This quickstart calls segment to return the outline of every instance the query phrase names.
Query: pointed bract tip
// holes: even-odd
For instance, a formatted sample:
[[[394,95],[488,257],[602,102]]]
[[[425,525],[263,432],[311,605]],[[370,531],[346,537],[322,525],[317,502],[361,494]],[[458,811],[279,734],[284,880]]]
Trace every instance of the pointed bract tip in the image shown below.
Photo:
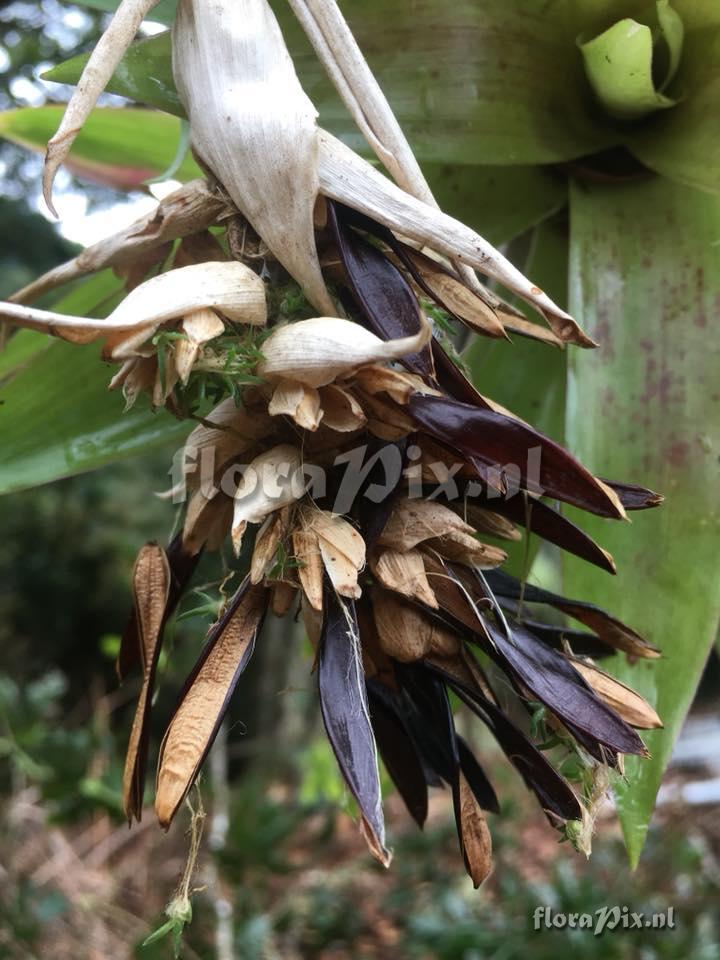
[[[377,836],[365,817],[362,817],[360,823],[361,832],[374,859],[387,869],[390,867],[392,860],[392,852],[387,849],[384,844],[384,837],[382,841]]]
[[[603,481],[598,478],[595,478],[597,484],[604,492],[611,503],[616,513],[616,518],[630,522],[625,509],[618,495],[615,490]]]
[[[50,144],[48,144],[48,149],[46,153],[43,170],[42,181],[42,191],[44,200],[49,211],[54,218],[59,219],[59,214],[54,204],[53,197],[53,187],[59,163],[55,160],[51,154],[52,149]]]
[[[613,575],[617,575],[617,566],[613,556],[610,552],[601,547],[599,549],[605,558],[607,562],[608,566],[608,572]]]

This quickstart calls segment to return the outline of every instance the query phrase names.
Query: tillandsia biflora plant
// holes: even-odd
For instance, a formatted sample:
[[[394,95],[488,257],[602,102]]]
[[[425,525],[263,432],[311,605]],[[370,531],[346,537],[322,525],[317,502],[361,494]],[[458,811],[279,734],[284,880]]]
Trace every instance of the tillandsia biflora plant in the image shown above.
[[[160,752],[154,805],[161,825],[169,826],[199,773],[267,617],[299,611],[313,646],[322,718],[372,854],[383,864],[391,862],[381,804],[378,752],[417,824],[426,822],[429,787],[449,785],[464,863],[476,887],[491,871],[491,842],[485,814],[499,812],[491,781],[454,725],[450,693],[487,726],[555,828],[588,853],[597,804],[624,757],[648,755],[637,729],[658,728],[661,718],[643,698],[599,668],[596,660],[617,650],[632,660],[660,656],[636,631],[596,606],[529,585],[503,570],[506,543],[532,533],[610,574],[616,572],[612,557],[546,499],[614,520],[659,504],[662,497],[638,485],[599,479],[557,444],[475,389],[457,362],[444,331],[449,318],[485,338],[531,337],[553,346],[593,347],[593,342],[571,317],[477,233],[440,210],[384,97],[333,0],[292,0],[290,5],[363,134],[394,182],[319,127],[267,0],[180,0],[172,37],[172,69],[197,161],[208,176],[162,200],[155,214],[42,278],[0,308],[3,320],[77,343],[102,340],[104,358],[120,364],[111,382],[132,406],[142,392],[178,417],[200,419],[185,444],[171,496],[188,500],[182,530],[166,549],[152,542],[141,549],[133,573],[134,606],[117,663],[121,679],[139,668],[143,682],[129,744],[123,788],[127,819],[141,818],[153,693],[164,629],[179,603],[202,553],[225,545],[248,559],[246,577],[221,610],[167,725]],[[87,65],[46,157],[45,192],[50,204],[53,176],[152,3],[125,0]],[[104,320],[38,310],[26,304],[60,283],[110,266],[120,272],[128,294]],[[476,278],[475,270],[533,306],[549,326],[534,323]],[[582,628],[558,626],[557,612],[573,618]]]

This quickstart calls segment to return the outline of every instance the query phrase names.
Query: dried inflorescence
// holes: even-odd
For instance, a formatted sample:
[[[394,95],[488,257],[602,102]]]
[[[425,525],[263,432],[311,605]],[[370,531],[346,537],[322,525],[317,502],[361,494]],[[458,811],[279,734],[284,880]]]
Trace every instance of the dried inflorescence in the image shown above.
[[[594,660],[614,651],[652,659],[659,652],[633,630],[594,606],[533,587],[504,572],[506,545],[532,533],[614,574],[613,558],[547,501],[565,503],[613,520],[662,499],[641,487],[598,479],[558,445],[480,393],[448,354],[429,318],[443,314],[484,337],[530,336],[556,346],[592,344],[576,323],[473,231],[439,211],[391,112],[333,2],[290,0],[293,8],[369,142],[397,185],[318,127],[266,0],[181,0],[173,35],[174,73],[190,122],[192,144],[210,182],[190,184],[159,206],[157,214],[29,286],[0,311],[1,318],[77,342],[103,339],[105,358],[122,363],[110,386],[123,388],[129,404],[146,391],[155,405],[201,420],[187,439],[172,495],[188,498],[182,531],[166,551],[151,543],[140,551],[133,580],[135,607],[123,637],[118,669],[121,679],[137,667],[144,673],[123,782],[127,818],[141,817],[153,687],[164,627],[176,609],[202,553],[229,545],[247,560],[244,583],[224,605],[179,699],[161,746],[155,802],[160,823],[168,826],[199,772],[268,614],[302,616],[314,650],[324,724],[373,855],[388,864],[378,770],[378,751],[415,821],[424,825],[429,787],[450,786],[463,858],[476,886],[491,870],[491,842],[485,813],[499,811],[494,787],[456,728],[448,697],[451,692],[488,727],[553,824],[587,848],[591,815],[609,767],[621,768],[624,754],[647,754],[636,729],[657,727],[661,721],[646,701],[597,667]],[[117,59],[146,3],[124,1],[49,150],[46,186]],[[106,320],[65,317],[25,305],[57,284],[111,265],[124,278],[129,294]],[[551,330],[530,322],[477,280],[473,267],[529,302],[546,318]],[[555,762],[574,759],[574,787],[561,775]],[[581,623],[585,630],[558,625],[558,611]]]

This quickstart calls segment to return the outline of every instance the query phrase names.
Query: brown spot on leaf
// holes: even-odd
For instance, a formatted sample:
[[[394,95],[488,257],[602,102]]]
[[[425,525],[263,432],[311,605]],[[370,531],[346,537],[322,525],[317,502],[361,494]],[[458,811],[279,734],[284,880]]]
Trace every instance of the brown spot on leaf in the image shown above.
[[[672,465],[676,467],[682,467],[686,465],[690,455],[690,444],[686,441],[677,441],[665,449],[665,459]]]

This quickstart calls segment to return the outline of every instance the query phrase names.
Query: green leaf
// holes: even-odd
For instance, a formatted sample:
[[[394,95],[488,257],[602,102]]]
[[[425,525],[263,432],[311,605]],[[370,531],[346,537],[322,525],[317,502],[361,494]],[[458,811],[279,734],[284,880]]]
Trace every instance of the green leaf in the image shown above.
[[[672,0],[672,5],[684,24],[685,30],[709,29],[720,26],[720,4],[715,0]]]
[[[513,335],[513,343],[476,337],[464,357],[471,371],[473,382],[482,393],[505,406],[544,433],[561,442],[564,430],[566,352],[550,345]],[[552,220],[540,225],[533,233],[530,253],[522,269],[561,306],[567,303],[568,247],[567,228],[561,221]],[[528,319],[537,320],[530,307],[515,300],[516,305],[527,312]]]
[[[571,450],[600,475],[642,483],[667,495],[667,502],[657,510],[632,515],[632,526],[590,520],[582,524],[616,556],[619,577],[601,577],[591,568],[568,559],[565,568],[565,591],[600,603],[639,630],[663,651],[663,659],[630,665],[620,658],[613,660],[613,672],[648,698],[662,717],[666,729],[646,735],[652,760],[629,759],[626,765],[627,783],[617,783],[615,792],[630,859],[634,865],[640,856],[659,785],[715,636],[720,612],[720,581],[717,576],[720,517],[717,498],[720,445],[720,343],[713,330],[720,290],[720,201],[659,179],[628,186],[574,188],[571,197],[571,310],[601,346],[597,351],[574,351],[570,356],[566,437]]]
[[[422,4],[387,4],[386,0],[346,0],[342,7],[421,162],[516,164],[552,163],[575,158],[618,141],[616,133],[595,118],[591,98],[574,41],[571,0],[553,0],[539,7],[536,0],[458,0],[450,8],[445,0],[427,0]],[[320,112],[320,122],[358,149],[366,149],[363,139],[339,99],[295,18],[284,2],[274,4],[303,85]],[[142,44],[127,56],[108,89],[178,113],[170,65],[170,36],[166,33]],[[50,77],[75,83],[79,74],[79,58],[53,72]],[[151,89],[145,77],[149,74],[156,89]]]
[[[631,19],[623,19],[594,39],[580,44],[587,76],[600,103],[610,116],[624,120],[638,119],[656,111],[674,106],[676,101],[658,92],[653,81],[653,35],[650,28]]]
[[[174,935],[177,927],[177,921],[174,919],[169,919],[157,928],[147,937],[143,940],[141,946],[146,947],[170,935]]]
[[[116,188],[128,190],[141,189],[146,181],[167,169],[173,161],[181,135],[181,122],[172,116],[148,110],[99,108],[94,111],[74,144],[67,166],[73,173]],[[60,104],[36,108],[23,108],[0,113],[0,136],[29,149],[44,153],[47,142],[57,128],[64,109]],[[183,162],[175,175],[178,180],[185,181],[200,175],[200,170],[189,155]]]
[[[106,87],[108,92],[127,97],[139,103],[160,109],[179,117],[186,117],[172,78],[170,35],[168,31],[132,44]],[[80,54],[41,74],[43,80],[67,84],[76,84],[90,54]]]
[[[128,413],[123,412],[124,401],[120,393],[106,390],[113,369],[100,362],[97,344],[82,347],[55,341],[47,350],[37,355],[8,383],[0,385],[0,442],[3,452],[3,469],[0,478],[0,494],[20,490],[93,469],[172,442],[180,442],[188,434],[188,426],[161,412],[154,412],[140,403]]]
[[[658,6],[650,0],[573,0],[567,12],[578,32],[582,32],[588,37],[596,36],[624,17],[629,17],[653,27],[660,16]],[[720,26],[720,4],[715,0],[671,0],[672,7],[682,22],[685,30],[705,29]],[[658,4],[664,4],[664,0],[658,0]]]
[[[717,107],[720,100],[720,25],[711,29],[694,31],[686,35],[682,61],[672,87],[682,96],[682,100],[674,109],[654,118],[627,136],[627,144],[634,154],[648,167],[676,182],[714,193],[720,193],[720,164],[714,161],[720,149],[720,112]]]
[[[110,270],[106,270],[77,282],[59,299],[53,303],[53,309],[57,312],[73,315],[92,315],[103,318],[119,300],[123,289],[122,282]],[[18,329],[14,331],[4,349],[0,351],[0,380],[5,382],[25,367],[32,358],[48,349],[54,341],[46,335],[35,331]]]
[[[0,448],[3,452],[3,468],[0,474],[0,493],[23,489],[96,468],[168,443],[181,442],[190,428],[163,412],[154,412],[140,401],[136,408],[125,414],[122,393],[108,391],[107,386],[114,368],[101,362],[98,344],[79,347],[29,331],[20,331],[11,338],[6,353],[0,355]],[[121,296],[122,284],[109,270],[85,280],[52,307],[59,312],[105,316]]]
[[[18,330],[10,339],[7,345],[0,352],[0,382],[4,381],[21,369],[37,354],[47,349],[51,342],[48,337],[35,331],[25,330]]]
[[[168,168],[146,182],[149,185],[163,183],[166,181],[177,177],[184,163],[190,152],[191,147],[190,136],[190,125],[188,120],[182,120],[180,138],[176,149],[176,153]]]
[[[584,24],[588,26],[594,19],[597,30],[602,29],[604,24],[596,22],[604,20],[606,26],[623,16],[631,16],[635,17],[648,8],[648,0],[571,0],[563,12],[563,16],[571,25]],[[687,28],[706,27],[720,24],[720,7],[715,0],[673,0],[673,5],[680,15]],[[178,0],[162,0],[148,15],[147,20],[172,25]],[[76,5],[87,7],[102,11],[112,12],[117,8],[118,0],[75,0]],[[271,0],[271,5],[277,7],[277,0]],[[343,10],[349,4],[343,3]],[[282,16],[282,8],[277,11]],[[508,6],[514,1],[508,0]],[[518,7],[522,9],[522,0]]]
[[[566,352],[548,345],[513,335],[513,344],[476,337],[464,357],[470,370],[473,382],[481,393],[500,403],[552,438],[562,442],[564,430]],[[552,219],[543,223],[533,231],[529,256],[521,268],[561,306],[567,303],[568,246],[567,227],[560,219]],[[521,578],[525,577],[536,556],[540,543],[536,536],[524,534],[522,541],[515,543],[503,541],[502,546],[509,554],[507,569]],[[527,312],[528,319],[537,320],[531,309],[518,301],[514,304]]]
[[[147,20],[170,25],[174,21],[177,0],[161,0],[150,12],[146,18]],[[118,0],[74,0],[78,5],[105,12],[114,12],[118,5]]]
[[[679,15],[670,4],[669,0],[657,0],[657,16],[661,31],[667,47],[668,58],[666,75],[659,89],[663,91],[676,75],[682,57],[684,38],[684,24]]]
[[[451,6],[444,0],[426,0],[422,4],[388,3],[384,0],[345,0],[342,9],[421,162],[504,164],[550,163],[577,157],[614,141],[612,133],[594,121],[590,96],[572,34],[568,32],[568,0],[554,0],[540,5],[534,0],[457,0]],[[320,111],[322,123],[357,141],[355,128],[335,106],[338,98],[328,95],[329,86],[316,56],[303,54],[307,47],[295,22],[277,8],[304,87]]]
[[[52,309],[56,312],[79,316],[92,316],[103,318],[113,309],[124,295],[123,282],[110,268],[90,275],[74,283],[68,290],[66,286],[62,295],[53,301]]]
[[[513,166],[508,167],[437,164],[424,164],[423,170],[442,209],[450,215],[469,223],[494,245],[505,244],[546,219],[567,204],[567,186],[564,178],[538,167]]]

